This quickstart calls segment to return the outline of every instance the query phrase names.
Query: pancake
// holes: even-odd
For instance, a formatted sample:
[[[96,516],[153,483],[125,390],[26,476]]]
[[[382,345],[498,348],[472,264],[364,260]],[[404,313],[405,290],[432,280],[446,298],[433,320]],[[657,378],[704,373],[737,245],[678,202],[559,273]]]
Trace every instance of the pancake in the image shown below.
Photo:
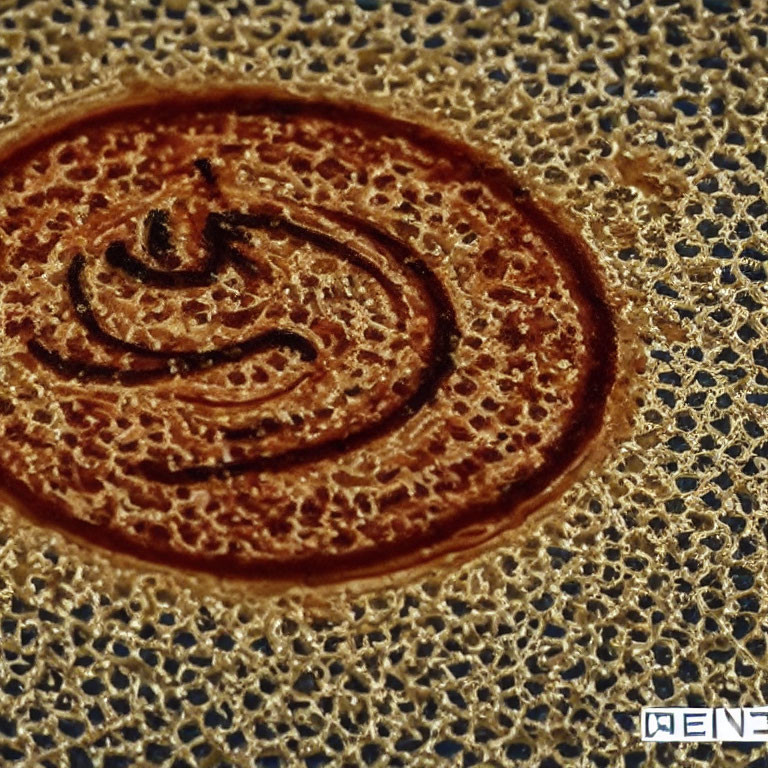
[[[523,521],[580,460],[600,428],[616,373],[618,332],[591,255],[491,157],[431,128],[351,104],[254,91],[174,96],[102,110],[18,145],[4,157],[0,171],[0,226],[8,238],[0,260],[4,374],[0,421],[0,486],[20,510],[40,521],[112,550],[164,564],[238,577],[335,579],[461,548]]]

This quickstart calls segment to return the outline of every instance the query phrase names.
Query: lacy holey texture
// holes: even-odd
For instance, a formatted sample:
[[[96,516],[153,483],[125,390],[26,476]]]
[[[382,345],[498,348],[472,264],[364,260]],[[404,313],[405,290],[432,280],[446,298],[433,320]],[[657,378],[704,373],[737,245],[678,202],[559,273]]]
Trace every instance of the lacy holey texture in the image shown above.
[[[0,536],[0,763],[21,766],[524,766],[763,765],[752,745],[641,745],[638,736],[641,705],[765,705],[765,487],[767,440],[765,56],[768,20],[757,2],[718,0],[691,3],[369,2],[351,3],[17,3],[0,14],[0,323],[0,484],[3,496]]]
[[[490,517],[510,517],[568,467],[598,426],[614,375],[617,332],[583,245],[557,228],[505,174],[465,148],[413,125],[348,106],[244,92],[207,100],[184,98],[128,108],[88,119],[12,152],[3,169],[4,228],[9,234],[3,310],[9,396],[4,402],[3,482],[31,513],[96,541],[167,562],[252,577],[288,573],[339,578],[344,566],[398,556]]]

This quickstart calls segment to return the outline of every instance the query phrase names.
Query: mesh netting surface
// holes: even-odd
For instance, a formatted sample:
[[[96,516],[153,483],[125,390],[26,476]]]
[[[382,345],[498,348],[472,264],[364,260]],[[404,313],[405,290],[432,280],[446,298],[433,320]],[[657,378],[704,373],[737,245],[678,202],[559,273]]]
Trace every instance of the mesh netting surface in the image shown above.
[[[470,144],[487,148],[533,192],[563,210],[598,256],[610,293],[623,297],[624,317],[635,325],[646,363],[633,369],[632,434],[564,495],[555,512],[449,571],[439,568],[387,586],[255,595],[249,588],[116,560],[3,512],[1,563],[0,759],[9,765],[88,766],[519,765],[523,766],[766,765],[760,745],[641,745],[638,710],[647,705],[762,705],[768,696],[765,662],[766,495],[768,379],[766,300],[766,52],[768,18],[759,2],[514,2],[360,3],[17,3],[0,15],[0,116],[6,140],[63,107],[126,94],[139,82],[270,85],[351,99],[406,116],[417,110]]]

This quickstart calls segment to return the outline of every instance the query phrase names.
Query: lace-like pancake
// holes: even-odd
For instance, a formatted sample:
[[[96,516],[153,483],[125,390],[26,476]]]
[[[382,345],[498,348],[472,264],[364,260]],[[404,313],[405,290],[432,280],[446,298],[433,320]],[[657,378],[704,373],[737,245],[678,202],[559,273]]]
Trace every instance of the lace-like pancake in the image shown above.
[[[30,514],[105,546],[171,564],[241,576],[337,575],[454,548],[523,519],[556,479],[576,463],[599,425],[615,373],[617,332],[585,247],[544,214],[502,169],[477,152],[429,129],[354,106],[256,92],[170,99],[92,115],[13,151],[2,164],[0,226],[11,238],[2,256],[2,354],[12,397],[2,404],[0,454],[3,486]]]

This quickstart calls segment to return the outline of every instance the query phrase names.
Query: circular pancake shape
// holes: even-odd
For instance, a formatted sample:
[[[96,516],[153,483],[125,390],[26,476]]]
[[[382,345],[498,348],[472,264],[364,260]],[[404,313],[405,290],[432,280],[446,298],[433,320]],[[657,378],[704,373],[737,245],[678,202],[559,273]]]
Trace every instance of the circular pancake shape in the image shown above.
[[[506,172],[477,151],[424,127],[353,105],[256,92],[177,96],[104,110],[15,147],[0,164],[1,298],[0,484],[19,508],[33,518],[114,550],[170,565],[241,577],[336,579],[431,557],[519,523],[578,460],[600,427],[616,371],[616,328],[588,252],[534,203]]]

